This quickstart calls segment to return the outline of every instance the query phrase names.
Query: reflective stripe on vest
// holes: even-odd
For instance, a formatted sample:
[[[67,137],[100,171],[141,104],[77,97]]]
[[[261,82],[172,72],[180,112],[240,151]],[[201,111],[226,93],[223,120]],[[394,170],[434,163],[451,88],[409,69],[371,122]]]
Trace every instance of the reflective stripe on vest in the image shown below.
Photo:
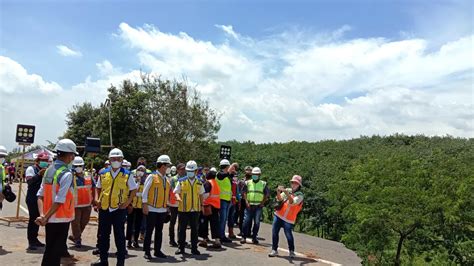
[[[128,200],[129,191],[128,182],[129,175],[122,167],[119,172],[115,178],[113,178],[110,167],[105,172],[100,176],[101,180],[101,193],[99,197],[101,204],[101,209],[106,211],[109,207],[113,209],[117,208]]]
[[[61,174],[61,178],[67,170],[67,167],[63,165],[59,168],[53,173],[48,171],[54,171],[54,164],[45,171],[43,179],[43,213],[46,214],[50,210],[52,206],[57,193],[61,187],[58,183],[58,179]],[[74,220],[74,201],[73,188],[69,187],[67,192],[65,202],[60,204],[56,212],[49,218],[48,222],[53,223],[62,223],[69,222]],[[51,179],[51,174],[53,176]]]
[[[188,178],[184,179],[186,180],[180,181],[179,180],[181,189],[180,194],[181,199],[183,199],[179,202],[178,211],[181,212],[197,212],[201,211],[201,204],[199,194],[202,184],[199,180],[195,179],[194,183],[192,185]]]
[[[220,209],[220,189],[215,179],[209,179],[208,181],[211,185],[212,186],[208,198],[206,198],[203,205],[210,205],[214,207],[215,208]]]
[[[228,201],[230,201],[232,197],[232,185],[230,181],[229,177],[225,177],[224,179],[220,180],[217,178],[216,177],[216,182],[218,183],[220,190],[220,199]]]
[[[92,180],[91,176],[85,176],[84,179],[84,185],[82,186],[77,186],[76,189],[77,194],[76,195],[76,199],[75,204],[76,202],[76,207],[87,207],[91,205],[92,201]]]
[[[257,205],[261,204],[264,198],[264,191],[266,184],[264,181],[260,181],[256,183],[254,181],[250,180],[246,181],[247,187],[247,201],[248,201],[250,205]]]
[[[167,203],[169,196],[170,186],[171,188],[169,181],[165,178],[163,179],[160,175],[156,174],[151,177],[153,178],[152,183],[149,190],[148,191],[148,202],[147,204],[155,208],[165,208],[167,207]]]
[[[275,212],[274,214],[282,220],[291,224],[295,224],[298,213],[302,210],[303,202],[299,203],[301,204],[293,205],[289,204],[288,200],[285,200],[285,201],[281,209]]]

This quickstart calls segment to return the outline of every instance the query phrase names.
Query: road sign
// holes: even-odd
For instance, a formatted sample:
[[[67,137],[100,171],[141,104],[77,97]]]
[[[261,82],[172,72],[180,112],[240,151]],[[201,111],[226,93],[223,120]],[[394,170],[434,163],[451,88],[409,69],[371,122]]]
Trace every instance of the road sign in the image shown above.
[[[19,124],[17,125],[16,136],[16,142],[22,144],[30,144],[34,143],[35,131],[35,126],[31,125],[25,125]]]
[[[85,143],[85,152],[90,153],[100,153],[101,147],[100,142],[100,138],[97,138],[87,137]]]
[[[231,156],[231,146],[223,145],[221,145],[220,150],[220,158],[222,159],[226,159],[230,160]]]

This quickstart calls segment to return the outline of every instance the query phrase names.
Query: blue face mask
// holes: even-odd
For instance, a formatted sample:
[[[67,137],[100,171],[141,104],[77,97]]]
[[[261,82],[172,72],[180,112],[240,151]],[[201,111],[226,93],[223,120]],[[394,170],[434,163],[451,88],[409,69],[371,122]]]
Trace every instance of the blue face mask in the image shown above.
[[[44,168],[48,167],[48,162],[41,161],[40,160],[39,165],[40,168]]]
[[[255,181],[259,180],[259,176],[257,175],[252,175],[252,179]]]
[[[194,178],[195,177],[195,173],[193,172],[186,172],[188,178]]]

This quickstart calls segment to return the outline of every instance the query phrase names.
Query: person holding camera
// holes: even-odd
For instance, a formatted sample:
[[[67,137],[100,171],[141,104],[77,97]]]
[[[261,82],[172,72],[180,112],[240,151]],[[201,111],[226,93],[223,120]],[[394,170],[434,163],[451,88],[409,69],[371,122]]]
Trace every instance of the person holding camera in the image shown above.
[[[275,208],[273,224],[272,225],[272,250],[268,257],[274,257],[278,255],[279,232],[282,227],[283,227],[286,238],[287,238],[290,258],[295,258],[295,252],[294,240],[292,232],[298,213],[302,210],[304,196],[301,190],[302,184],[302,177],[298,175],[294,175],[291,180],[291,188],[285,188],[282,186],[278,186],[276,200],[281,203],[280,206]]]

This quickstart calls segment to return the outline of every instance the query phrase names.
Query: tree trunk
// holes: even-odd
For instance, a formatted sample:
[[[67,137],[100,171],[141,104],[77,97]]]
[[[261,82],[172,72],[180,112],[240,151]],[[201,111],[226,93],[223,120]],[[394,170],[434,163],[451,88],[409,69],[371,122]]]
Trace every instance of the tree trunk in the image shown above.
[[[406,236],[402,234],[400,234],[400,238],[398,244],[396,256],[395,261],[395,266],[400,266],[401,264],[400,258],[401,254],[401,250],[402,248],[403,242]]]

